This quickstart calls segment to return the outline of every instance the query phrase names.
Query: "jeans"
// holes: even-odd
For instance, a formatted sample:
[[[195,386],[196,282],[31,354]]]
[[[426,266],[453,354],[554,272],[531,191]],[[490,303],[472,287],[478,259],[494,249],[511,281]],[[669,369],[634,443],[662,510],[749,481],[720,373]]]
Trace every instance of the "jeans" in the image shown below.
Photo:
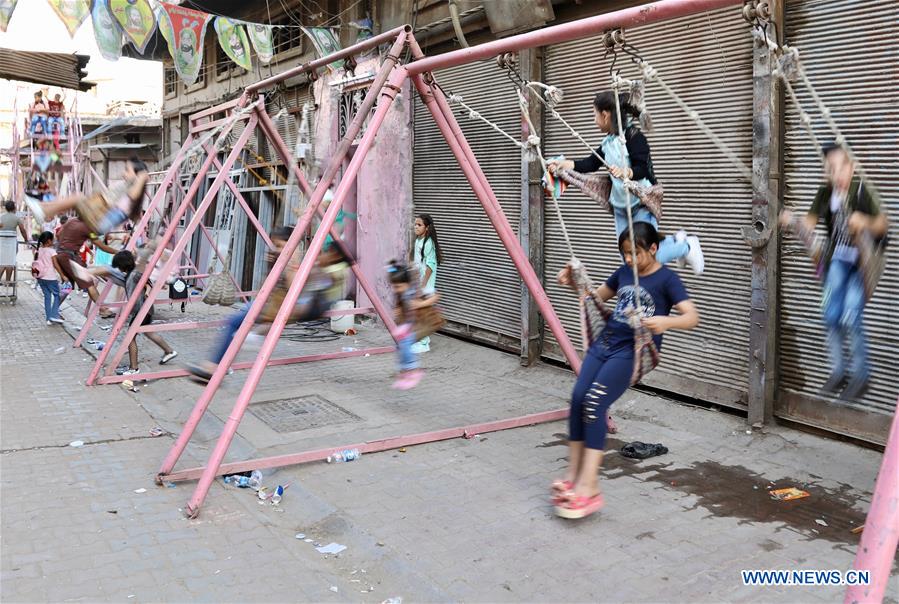
[[[413,370],[418,367],[418,362],[416,354],[412,352],[412,347],[415,342],[415,333],[411,324],[406,324],[399,327],[398,342],[397,340],[398,353],[399,371],[403,372]]]
[[[112,208],[106,212],[100,222],[97,226],[98,230],[98,234],[105,234],[113,230],[119,225],[124,223],[128,218],[124,211],[119,208]]]
[[[44,116],[38,115],[34,115],[31,120],[30,127],[30,132],[32,136],[36,134],[40,134],[44,135],[48,134],[48,118]],[[40,132],[36,132],[36,128],[37,124],[41,126]]]
[[[833,259],[828,267],[825,280],[822,304],[824,321],[827,328],[827,343],[833,374],[842,375],[846,373],[846,363],[843,353],[843,341],[848,338],[850,354],[850,373],[853,379],[867,380],[870,374],[867,356],[866,340],[863,325],[863,313],[865,302],[865,292],[861,273],[856,264]]]
[[[59,308],[61,300],[60,295],[59,282],[54,279],[38,279],[38,283],[43,293],[45,314],[46,320],[56,319],[60,319]]]
[[[586,354],[572,394],[569,418],[569,441],[584,441],[587,448],[603,451],[607,432],[607,417],[609,408],[629,387],[634,364],[634,352],[632,347],[610,350],[599,340],[590,347]]]
[[[685,257],[689,251],[689,245],[685,242],[677,242],[672,235],[668,235],[661,241],[655,258],[663,265],[679,258]],[[643,222],[651,224],[654,228],[658,229],[658,222],[655,216],[641,203],[632,208],[632,219],[634,223]],[[628,227],[627,210],[615,208],[614,213],[616,232],[616,240]]]
[[[65,125],[64,121],[61,117],[55,116],[51,116],[48,121],[47,132],[52,134],[54,131],[54,129],[58,129],[59,134],[64,137],[65,133]]]
[[[212,363],[217,364],[221,361],[231,343],[235,334],[240,327],[250,308],[250,304],[245,304],[242,309],[228,318],[225,328],[218,341],[214,350],[213,354],[209,359]]]

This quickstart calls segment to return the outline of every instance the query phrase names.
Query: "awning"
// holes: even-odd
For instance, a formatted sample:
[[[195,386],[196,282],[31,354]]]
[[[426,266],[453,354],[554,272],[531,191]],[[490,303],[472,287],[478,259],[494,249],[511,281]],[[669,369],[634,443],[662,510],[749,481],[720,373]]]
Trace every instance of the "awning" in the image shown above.
[[[84,91],[90,90],[95,84],[83,80],[86,75],[85,69],[90,59],[88,55],[25,51],[0,48],[0,78],[34,83],[44,85]]]

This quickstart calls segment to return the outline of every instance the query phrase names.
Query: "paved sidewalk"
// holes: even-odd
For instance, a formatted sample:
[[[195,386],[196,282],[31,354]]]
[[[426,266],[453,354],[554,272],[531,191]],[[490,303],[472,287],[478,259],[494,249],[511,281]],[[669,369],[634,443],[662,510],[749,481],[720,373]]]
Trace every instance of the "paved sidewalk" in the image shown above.
[[[258,504],[253,492],[214,484],[198,519],[188,521],[181,512],[196,483],[157,488],[152,478],[202,389],[183,378],[140,384],[136,394],[117,386],[83,387],[96,352],[71,349],[72,336],[60,327],[45,327],[38,295],[21,286],[18,306],[0,306],[0,478],[3,492],[0,600],[11,602],[58,601],[254,601],[379,602],[398,595],[406,601],[807,602],[841,600],[841,587],[744,587],[740,569],[851,569],[858,538],[850,529],[862,524],[881,457],[876,451],[777,427],[747,434],[744,419],[630,391],[612,408],[622,432],[611,440],[602,479],[608,505],[601,514],[577,523],[553,517],[546,487],[565,467],[564,422],[559,422],[375,454],[347,464],[312,463],[267,474],[266,484],[290,484],[280,508]],[[516,357],[438,336],[423,361],[428,373],[421,387],[404,394],[389,389],[393,355],[273,368],[267,371],[227,458],[236,460],[461,425],[566,406],[573,374],[549,365],[521,368]],[[247,373],[237,371],[224,385],[178,467],[203,465]],[[385,342],[385,333],[371,327],[351,341],[281,343],[284,354]],[[670,454],[637,463],[614,451],[630,439],[665,443]],[[185,362],[200,357],[215,335],[179,332],[170,338]],[[788,503],[773,502],[766,490],[797,485],[812,496]],[[273,411],[304,396],[315,404],[297,409],[302,423]],[[336,542],[348,548],[337,556],[320,554],[296,533],[322,544]],[[158,350],[142,341],[143,368],[154,367]],[[211,314],[201,305],[193,305],[187,316]],[[893,575],[890,594],[899,593],[899,575]],[[156,425],[167,431],[159,438],[149,436]],[[181,315],[161,307],[159,318]]]

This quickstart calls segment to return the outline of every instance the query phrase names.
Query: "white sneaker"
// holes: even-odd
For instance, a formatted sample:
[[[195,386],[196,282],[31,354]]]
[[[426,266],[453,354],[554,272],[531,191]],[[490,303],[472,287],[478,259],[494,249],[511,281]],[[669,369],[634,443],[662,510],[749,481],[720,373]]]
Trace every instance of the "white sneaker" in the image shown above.
[[[693,270],[694,274],[699,275],[704,271],[704,256],[700,244],[699,238],[695,236],[688,236],[686,240],[690,248],[686,258],[686,262]]]
[[[123,372],[121,375],[127,376],[128,375],[134,375],[140,373],[140,369],[138,368],[134,369],[129,368]]]
[[[169,353],[163,355],[159,362],[160,365],[164,365],[174,358],[178,356],[178,352],[173,350]]]
[[[52,323],[59,324],[64,324],[65,320],[61,318],[53,318],[49,319],[48,324],[52,322]]]
[[[47,326],[51,326],[54,324],[49,320],[47,320],[46,323]]]
[[[81,295],[82,298],[84,298],[88,297],[88,293],[86,291],[82,290]]]
[[[33,218],[38,224],[46,222],[45,214],[39,201],[26,195],[25,198],[25,203],[31,213]]]
[[[682,229],[675,233],[674,237],[675,241],[679,243],[686,242],[687,238],[687,233]],[[686,267],[686,258],[684,256],[676,258],[676,262],[678,268],[682,269]]]

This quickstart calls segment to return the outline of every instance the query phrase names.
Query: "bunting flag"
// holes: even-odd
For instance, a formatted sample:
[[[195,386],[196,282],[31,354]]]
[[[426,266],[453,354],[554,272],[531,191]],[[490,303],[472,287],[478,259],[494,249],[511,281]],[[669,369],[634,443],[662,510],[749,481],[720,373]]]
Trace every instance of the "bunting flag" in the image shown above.
[[[221,47],[228,57],[232,59],[236,64],[247,71],[252,70],[252,65],[250,55],[250,46],[244,26],[225,17],[217,17],[214,23],[214,27],[218,35],[218,40]]]
[[[113,17],[124,33],[125,37],[132,43],[139,53],[143,54],[156,28],[156,18],[148,0],[105,0],[108,11]],[[97,0],[97,4],[103,0]]]
[[[160,30],[166,38],[176,71],[187,86],[191,85],[197,80],[202,63],[203,55],[203,44],[207,26],[213,16],[206,13],[169,4],[162,2],[158,2],[161,8],[160,17]],[[163,26],[162,21],[167,21]]]
[[[73,37],[78,29],[90,13],[90,0],[47,0],[62,22],[63,22],[71,37]]]
[[[5,32],[13,12],[15,9],[18,0],[0,0],[0,32]]]
[[[272,26],[255,23],[244,23],[257,56],[262,63],[268,64],[271,60],[273,56],[273,41]]]
[[[105,2],[98,1],[94,3],[92,11],[92,20],[95,37],[99,49],[104,59],[111,61],[117,61],[121,56],[121,52],[124,42],[122,30],[111,14],[107,5]]]
[[[302,27],[301,29],[306,36],[310,38],[320,58],[342,50],[339,41],[331,28],[323,27]],[[344,65],[344,60],[339,60],[328,64],[328,68],[335,71]]]

